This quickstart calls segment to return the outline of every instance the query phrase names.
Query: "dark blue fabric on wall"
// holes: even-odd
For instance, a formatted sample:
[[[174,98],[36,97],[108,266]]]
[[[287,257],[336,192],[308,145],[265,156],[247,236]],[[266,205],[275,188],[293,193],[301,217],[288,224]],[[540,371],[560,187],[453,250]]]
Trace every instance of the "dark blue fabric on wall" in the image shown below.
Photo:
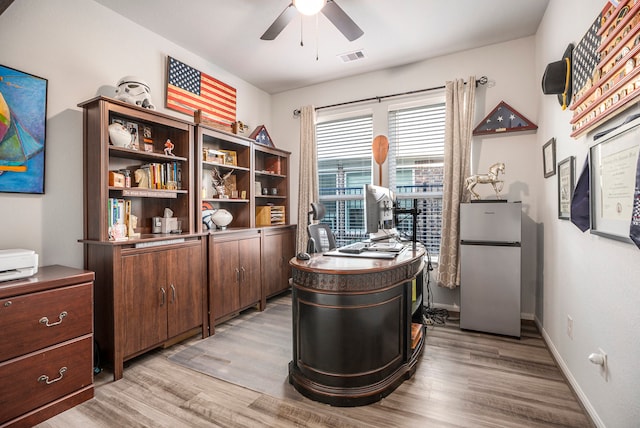
[[[570,216],[571,222],[579,228],[583,232],[590,228],[590,178],[588,157],[587,156],[582,171],[575,187],[571,203],[571,212]]]

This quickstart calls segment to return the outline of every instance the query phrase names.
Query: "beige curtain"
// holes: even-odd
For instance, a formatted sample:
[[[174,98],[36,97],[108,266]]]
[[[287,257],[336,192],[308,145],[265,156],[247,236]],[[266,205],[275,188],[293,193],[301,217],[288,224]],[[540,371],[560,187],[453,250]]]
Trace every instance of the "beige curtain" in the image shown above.
[[[472,75],[465,86],[464,80],[459,79],[446,83],[446,109],[445,134],[443,203],[442,224],[442,232],[439,257],[437,283],[440,287],[454,288],[460,286],[459,257],[459,213],[460,203],[468,198],[468,192],[464,185],[465,178],[470,175],[470,152],[474,113],[476,80]]]
[[[317,156],[315,132],[315,108],[312,106],[305,106],[301,108],[300,142],[299,182],[298,199],[298,211],[296,243],[297,252],[303,252],[307,251],[308,236],[306,228],[308,220],[308,214],[311,202],[317,202],[319,198],[317,166]]]

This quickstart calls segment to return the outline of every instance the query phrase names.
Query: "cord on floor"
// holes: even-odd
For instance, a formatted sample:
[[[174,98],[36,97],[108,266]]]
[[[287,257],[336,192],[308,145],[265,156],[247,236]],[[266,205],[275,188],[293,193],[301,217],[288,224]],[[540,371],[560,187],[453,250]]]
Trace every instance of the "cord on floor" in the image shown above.
[[[430,285],[430,273],[433,269],[431,262],[430,255],[427,249],[426,256],[427,254],[426,280],[427,297],[426,302],[423,306],[423,321],[424,325],[429,326],[444,325],[449,317],[448,310],[439,308],[432,308],[432,297]]]

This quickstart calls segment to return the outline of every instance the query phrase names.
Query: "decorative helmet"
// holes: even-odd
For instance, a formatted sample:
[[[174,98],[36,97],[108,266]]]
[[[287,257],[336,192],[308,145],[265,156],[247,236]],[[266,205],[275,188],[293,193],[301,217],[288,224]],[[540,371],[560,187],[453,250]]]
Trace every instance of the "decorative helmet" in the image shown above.
[[[147,83],[143,80],[135,76],[125,76],[118,81],[115,98],[119,100],[145,108],[152,110],[157,109],[151,100],[150,89]]]

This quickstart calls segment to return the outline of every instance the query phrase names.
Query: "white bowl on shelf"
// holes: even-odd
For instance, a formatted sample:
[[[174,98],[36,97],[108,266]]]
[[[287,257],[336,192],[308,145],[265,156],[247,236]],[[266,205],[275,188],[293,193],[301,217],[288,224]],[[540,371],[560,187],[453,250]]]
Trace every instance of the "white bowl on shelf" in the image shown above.
[[[129,148],[132,140],[132,134],[122,124],[118,123],[113,123],[108,126],[109,139],[113,145],[118,147]]]

